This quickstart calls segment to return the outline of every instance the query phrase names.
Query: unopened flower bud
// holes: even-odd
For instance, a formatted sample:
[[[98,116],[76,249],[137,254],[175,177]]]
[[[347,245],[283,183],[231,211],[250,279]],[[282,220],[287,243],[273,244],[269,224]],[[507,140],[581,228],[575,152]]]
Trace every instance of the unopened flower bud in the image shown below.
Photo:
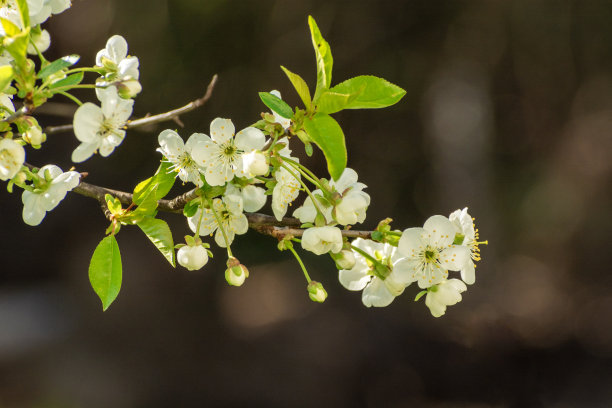
[[[250,152],[243,155],[243,159],[244,169],[249,173],[255,176],[262,176],[268,173],[269,166],[266,160],[266,156],[262,152],[257,150],[254,150]]]
[[[312,281],[308,284],[307,288],[309,295],[310,299],[315,302],[321,303],[324,302],[327,297],[327,293],[320,282]]]
[[[349,270],[353,268],[355,264],[355,256],[352,250],[345,249],[333,257],[339,270]]]
[[[134,97],[142,91],[142,87],[139,81],[135,79],[128,79],[117,84],[117,90],[120,97],[124,99],[129,99]]]
[[[39,126],[31,126],[23,135],[23,139],[30,144],[34,146],[39,146],[46,141],[46,135],[44,134]]]
[[[241,286],[249,274],[248,269],[243,265],[239,262],[237,258],[232,257],[228,260],[227,265],[228,267],[225,272],[225,276],[226,280],[230,285],[235,286]]]
[[[187,269],[191,271],[201,269],[208,261],[208,254],[206,249],[200,244],[191,246],[187,245],[180,248],[177,252],[177,259],[179,264]]]

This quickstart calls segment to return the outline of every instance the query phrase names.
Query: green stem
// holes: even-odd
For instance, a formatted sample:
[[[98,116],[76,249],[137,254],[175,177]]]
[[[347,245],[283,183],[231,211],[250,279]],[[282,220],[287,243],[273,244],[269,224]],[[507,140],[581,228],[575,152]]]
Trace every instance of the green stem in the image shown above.
[[[379,261],[371,255],[359,248],[353,245],[351,245],[351,249],[360,254],[367,259],[376,264],[376,263],[381,264],[380,261]]]
[[[322,217],[325,218],[324,215],[318,205],[317,201],[303,181],[293,172],[291,168],[284,163],[281,163],[281,167],[285,168],[302,186],[303,188],[311,199],[316,210],[319,215],[320,213]]]
[[[225,243],[226,243],[226,247],[227,251],[229,257],[233,257],[228,239],[220,218],[217,213],[214,209],[213,204],[209,198],[206,198],[208,204],[217,222],[218,228],[221,232]]]
[[[82,106],[83,104],[79,99],[72,95],[66,92],[62,91],[58,92],[56,92],[70,99],[77,104],[77,105]]]
[[[312,183],[316,185],[320,188],[323,189],[320,179],[311,171],[307,168],[298,162],[292,159],[282,156],[280,156],[281,159],[293,165],[300,173],[304,174],[304,172],[308,173],[308,177],[307,177]]]
[[[60,91],[74,89],[93,89],[97,88],[97,86],[92,84],[84,84],[82,85],[69,85],[61,87],[55,88],[52,91],[55,93],[59,93]]]
[[[67,75],[74,73],[81,72],[93,72],[101,74],[101,73],[105,71],[103,68],[83,67],[81,68],[74,68],[67,71],[64,73]]]
[[[290,247],[288,248],[293,254],[296,259],[300,265],[306,279],[310,285],[311,279],[306,269],[306,268],[301,259],[295,250],[292,246],[288,246]]]
[[[200,206],[200,215],[196,231],[194,237],[194,239],[199,237],[199,232],[201,224],[203,218],[204,208],[203,209],[201,204]]]
[[[48,61],[42,54],[39,50],[34,41],[30,40],[30,44],[32,45],[36,52],[38,56],[42,63],[43,62],[48,62]]]

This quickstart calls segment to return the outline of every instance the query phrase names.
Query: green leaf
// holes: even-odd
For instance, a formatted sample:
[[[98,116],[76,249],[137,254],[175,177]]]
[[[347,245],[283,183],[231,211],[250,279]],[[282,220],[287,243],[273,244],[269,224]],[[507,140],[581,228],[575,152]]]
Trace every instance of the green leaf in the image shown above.
[[[73,65],[79,61],[80,57],[75,54],[66,56],[56,60],[46,66],[40,70],[37,77],[43,79],[53,74],[62,69]]]
[[[51,90],[62,87],[66,87],[70,86],[77,85],[83,80],[83,76],[84,76],[83,72],[79,72],[74,74],[73,74],[63,79],[53,83],[49,85],[49,89]]]
[[[139,206],[155,188],[156,189],[153,196],[155,201],[157,201],[167,195],[173,186],[175,181],[176,173],[171,169],[172,163],[166,162],[162,162],[155,175],[141,182],[134,188],[133,195],[133,202]]]
[[[323,113],[316,113],[313,118],[306,118],[304,122],[304,127],[311,139],[324,153],[327,163],[329,173],[334,180],[338,180],[345,168],[347,163],[347,154],[344,135],[340,126],[331,116]]]
[[[0,92],[4,92],[4,91],[10,84],[13,78],[14,71],[13,70],[12,66],[8,65],[3,65],[5,66],[0,66]]]
[[[4,37],[3,41],[3,45],[15,60],[17,64],[21,69],[25,71],[26,58],[27,54],[27,47],[29,40],[30,28],[28,27],[27,29],[13,36],[9,37]]]
[[[273,111],[285,118],[290,119],[293,117],[293,111],[289,105],[281,99],[274,95],[270,93],[266,92],[259,92],[259,96],[264,104]]]
[[[198,209],[201,202],[201,201],[200,197],[190,201],[185,205],[183,209],[183,213],[185,217],[190,217],[194,216]]]
[[[308,21],[310,29],[313,46],[315,51],[317,68],[317,85],[313,102],[316,102],[323,91],[327,89],[331,86],[333,60],[330,47],[326,40],[322,36],[318,27],[313,17],[309,16]]]
[[[363,91],[366,87],[362,87],[360,90],[355,93],[342,93],[336,92],[332,89],[323,92],[317,103],[317,111],[324,113],[330,114],[335,113],[342,110],[347,108],[353,100],[359,96]]]
[[[23,27],[30,27],[29,8],[28,10],[27,0],[16,0],[20,14],[23,25]]]
[[[112,235],[104,238],[97,246],[91,259],[89,270],[89,277],[92,287],[102,302],[104,312],[116,298],[120,291],[122,279],[122,269],[121,258],[119,248],[115,237]]]
[[[354,96],[343,109],[365,109],[382,108],[390,106],[396,103],[405,95],[406,91],[399,87],[381,78],[374,76],[358,76],[345,81],[331,88],[332,92],[340,94],[350,95]]]
[[[287,76],[296,90],[302,101],[307,109],[311,107],[311,97],[310,92],[308,86],[304,80],[299,75],[294,73],[290,71],[285,67],[281,66],[281,68]]]
[[[137,224],[173,267],[176,267],[176,262],[175,258],[174,245],[171,231],[167,223],[162,220],[150,217],[146,217],[137,223]]]
[[[17,35],[21,33],[21,29],[11,21],[5,18],[0,18],[0,21],[5,32],[5,35],[11,37]]]

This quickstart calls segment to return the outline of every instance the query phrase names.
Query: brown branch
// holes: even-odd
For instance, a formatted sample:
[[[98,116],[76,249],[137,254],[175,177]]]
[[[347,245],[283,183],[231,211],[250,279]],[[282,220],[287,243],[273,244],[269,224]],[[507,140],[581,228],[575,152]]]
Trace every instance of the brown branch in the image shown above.
[[[211,97],[215,86],[217,82],[218,76],[215,74],[208,85],[205,93],[202,97],[191,102],[182,107],[163,113],[129,121],[127,123],[125,127],[126,129],[173,120],[180,126],[182,127],[182,123],[179,116],[196,109],[204,105]],[[66,125],[54,126],[49,126],[45,128],[45,133],[48,135],[56,133],[64,132],[73,130],[73,124],[64,124]]]
[[[262,234],[271,236],[280,240],[287,236],[299,237],[303,235],[305,229],[299,228],[301,224],[299,219],[291,217],[286,217],[279,221],[274,217],[269,215],[258,213],[247,213],[246,215],[250,228]],[[83,182],[79,182],[81,183],[71,191],[75,193],[87,197],[96,199],[102,206],[102,208],[108,218],[105,195],[109,194],[119,199],[122,204],[128,206],[132,204],[133,195],[130,193],[107,188]],[[198,196],[195,189],[169,200],[158,200],[158,209],[165,212],[180,213],[186,204]],[[351,238],[371,238],[372,231],[342,230],[342,235]]]

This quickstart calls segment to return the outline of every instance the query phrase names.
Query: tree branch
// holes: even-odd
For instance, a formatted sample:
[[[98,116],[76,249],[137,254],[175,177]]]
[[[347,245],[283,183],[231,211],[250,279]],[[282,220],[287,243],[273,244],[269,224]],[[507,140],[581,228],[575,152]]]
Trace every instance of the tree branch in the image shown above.
[[[250,228],[262,234],[271,236],[280,240],[287,236],[299,237],[303,235],[304,229],[298,228],[301,224],[299,219],[291,217],[286,217],[279,221],[274,217],[269,215],[258,213],[245,213]],[[81,183],[71,192],[87,197],[95,199],[102,205],[102,208],[108,218],[105,195],[109,194],[119,199],[122,204],[128,206],[132,204],[132,194],[95,185],[84,182],[79,182]],[[158,209],[165,212],[180,213],[186,204],[198,196],[195,189],[194,189],[167,201],[163,199],[158,201]],[[342,235],[351,238],[371,238],[371,231],[342,230]]]
[[[218,75],[215,74],[208,85],[205,93],[202,97],[191,102],[182,107],[164,113],[133,120],[127,122],[125,126],[126,129],[173,120],[177,122],[182,127],[182,123],[179,117],[181,115],[196,109],[204,105],[210,98],[218,79]],[[52,126],[45,127],[45,132],[47,135],[74,130],[72,124],[64,124],[66,125]]]

